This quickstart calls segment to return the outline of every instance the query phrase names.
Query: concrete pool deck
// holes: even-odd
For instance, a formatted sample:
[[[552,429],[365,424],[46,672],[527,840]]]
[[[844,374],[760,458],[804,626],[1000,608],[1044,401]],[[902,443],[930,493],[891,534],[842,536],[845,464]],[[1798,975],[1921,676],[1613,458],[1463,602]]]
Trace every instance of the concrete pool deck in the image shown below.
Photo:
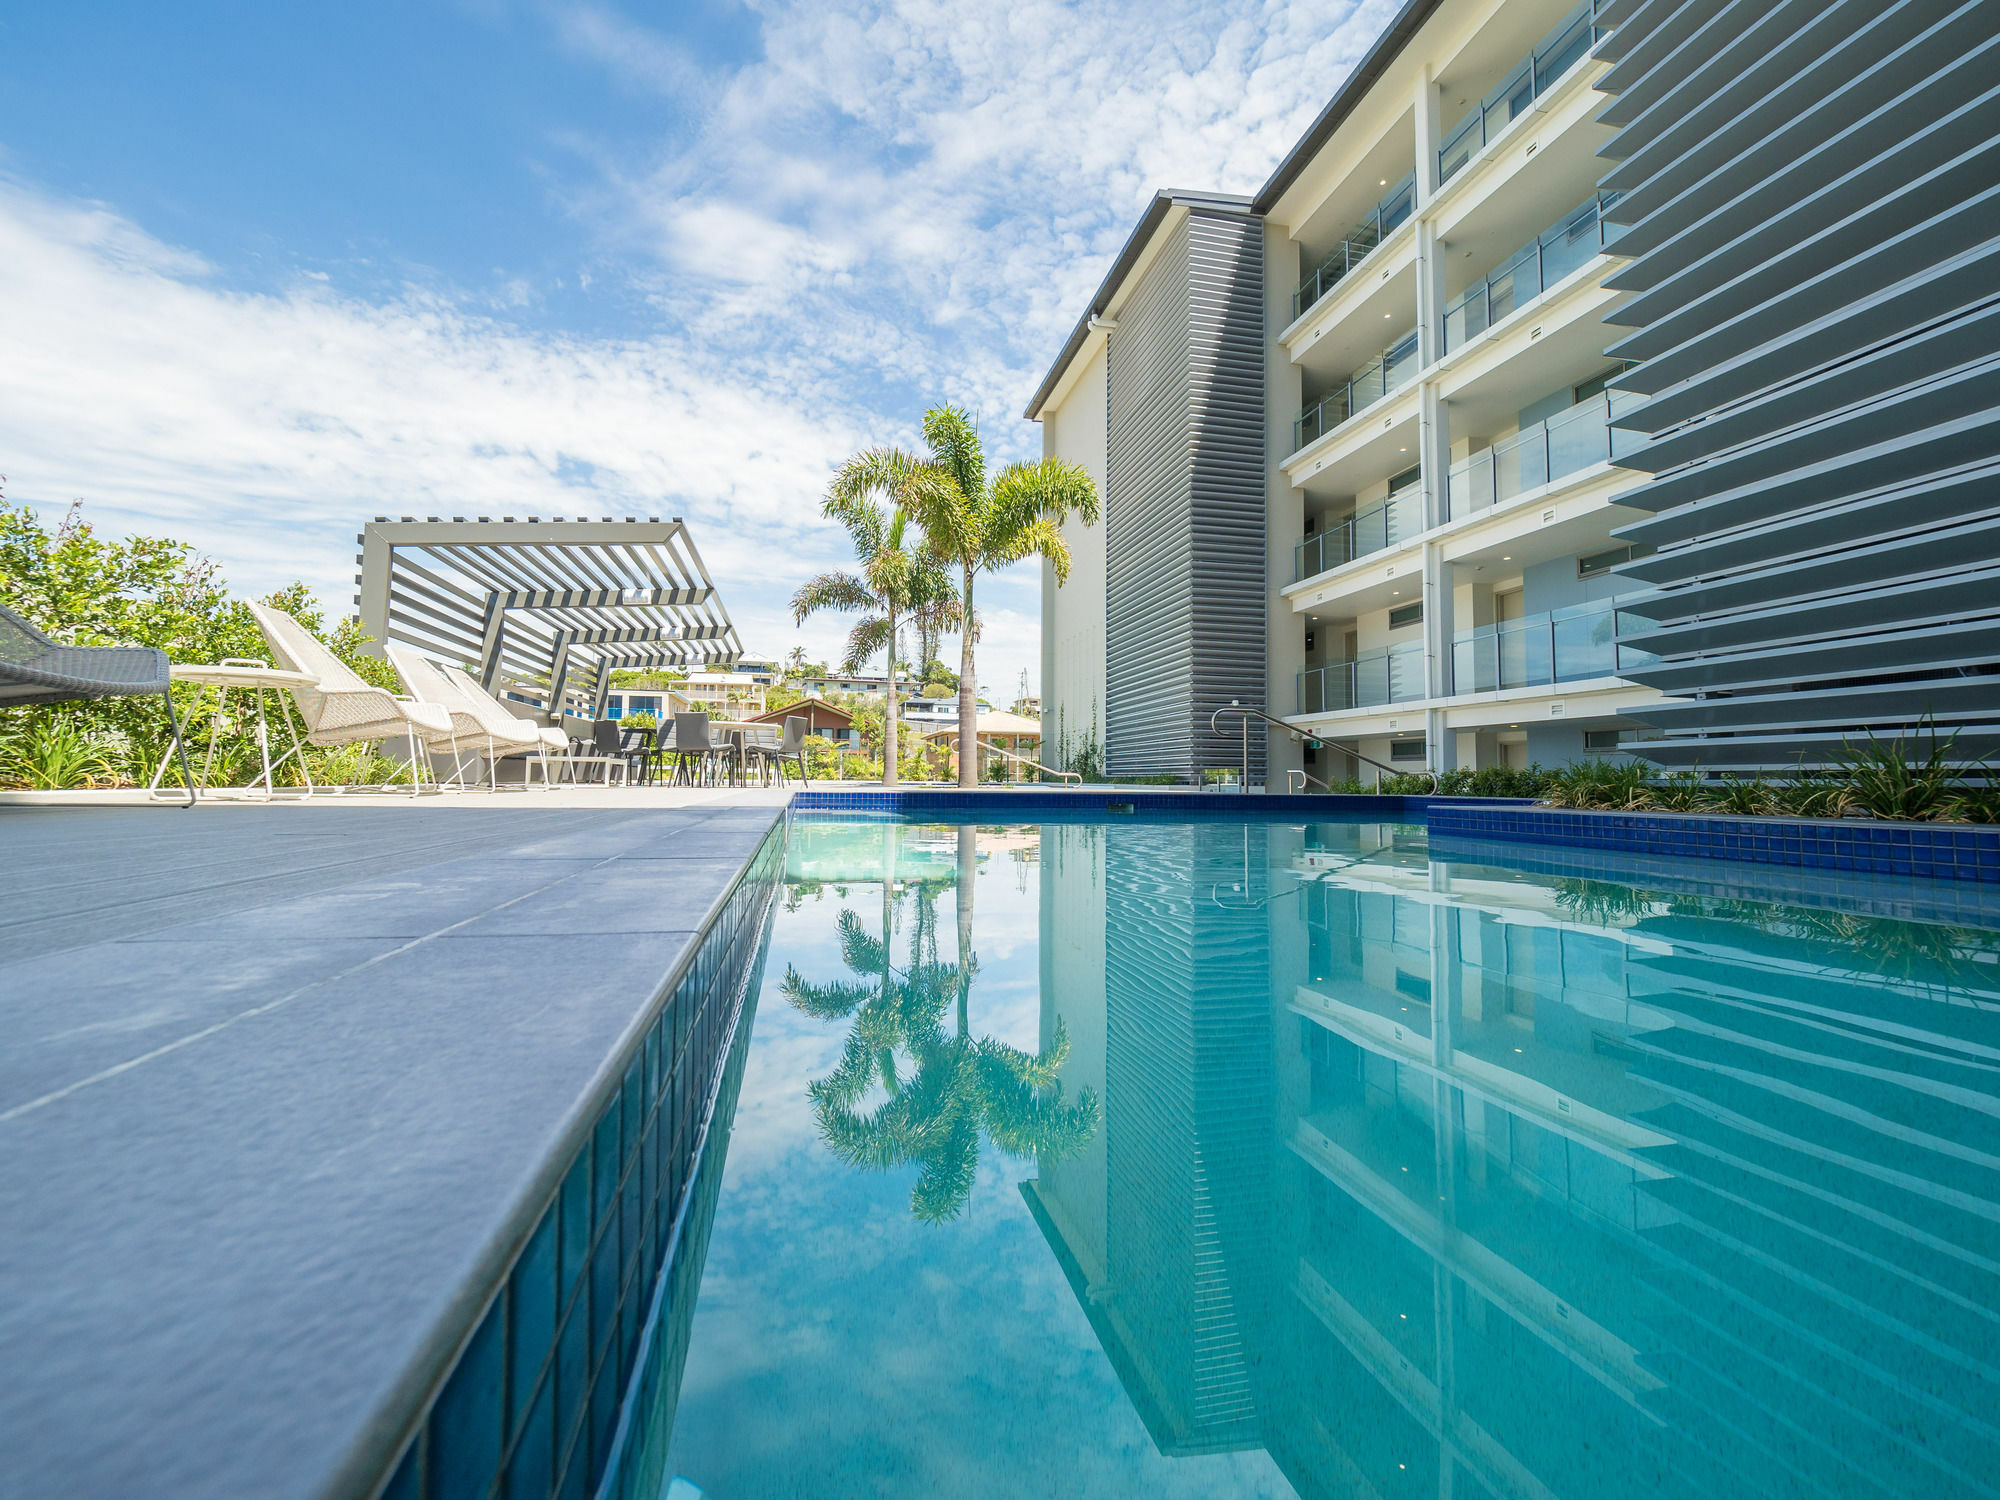
[[[362,1434],[395,1403],[432,1330],[449,1321],[492,1260],[556,1142],[783,810],[784,792],[575,789],[538,796],[325,799],[298,805],[0,807],[9,898],[0,916],[0,1434],[0,1494],[284,1495],[325,1494]]]

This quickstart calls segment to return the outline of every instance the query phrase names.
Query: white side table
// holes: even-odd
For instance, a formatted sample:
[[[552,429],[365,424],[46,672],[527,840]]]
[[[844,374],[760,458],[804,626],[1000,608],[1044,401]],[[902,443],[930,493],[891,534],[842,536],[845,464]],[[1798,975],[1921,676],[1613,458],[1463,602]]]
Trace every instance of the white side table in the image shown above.
[[[264,695],[266,689],[280,692],[313,685],[319,680],[310,674],[273,668],[261,660],[227,659],[217,664],[171,664],[170,680],[214,687],[217,691],[208,748],[198,782],[205,790],[213,762],[222,713],[231,691],[255,694],[256,734],[263,768],[261,775],[242,790],[247,794],[257,790],[261,782],[263,799],[269,800],[275,789]],[[291,735],[291,749],[279,757],[278,765],[296,753],[306,779],[305,796],[314,792],[295,727],[287,715],[285,722]],[[149,784],[148,792],[157,797],[161,781],[177,746],[171,744]]]

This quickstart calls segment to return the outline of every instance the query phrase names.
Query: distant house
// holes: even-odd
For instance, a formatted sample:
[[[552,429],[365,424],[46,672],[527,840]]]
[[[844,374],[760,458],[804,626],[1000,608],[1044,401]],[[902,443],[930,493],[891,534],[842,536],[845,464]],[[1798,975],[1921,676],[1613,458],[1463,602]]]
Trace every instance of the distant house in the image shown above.
[[[904,699],[899,705],[899,720],[927,731],[947,725],[955,725],[958,717],[958,701],[956,697],[919,697]]]
[[[1040,721],[1008,713],[982,712],[976,717],[975,728],[979,778],[984,779],[992,762],[998,760],[1005,769],[1000,773],[1008,780],[1030,779],[1034,773],[1029,767],[1007,755],[995,756],[989,752],[996,750],[1031,761],[1038,757],[1041,744],[1041,726]],[[927,736],[933,743],[951,748],[951,770],[956,771],[958,728],[955,717],[949,725],[928,731]]]
[[[833,694],[840,694],[879,698],[885,695],[886,677],[821,675],[801,677],[787,684],[811,696],[824,697]]]
[[[679,691],[657,688],[614,689],[607,697],[607,716],[615,720],[641,713],[652,714],[658,722],[667,722],[675,713],[687,711],[689,704]]]
[[[806,717],[808,734],[837,743],[843,743],[859,747],[861,737],[851,714],[838,706],[816,697],[809,697],[799,702],[755,716],[749,722],[782,726],[788,717]]]
[[[1028,696],[1016,699],[1011,710],[1017,716],[1039,720],[1042,714],[1041,699],[1037,696]]]
[[[749,673],[733,672],[729,673],[698,673],[690,675],[679,687],[692,709],[726,717],[748,717],[763,713],[767,702],[765,685]]]
[[[782,669],[779,663],[766,660],[753,660],[748,658],[739,660],[734,670],[737,673],[750,676],[756,681],[767,688],[779,681],[782,675]]]

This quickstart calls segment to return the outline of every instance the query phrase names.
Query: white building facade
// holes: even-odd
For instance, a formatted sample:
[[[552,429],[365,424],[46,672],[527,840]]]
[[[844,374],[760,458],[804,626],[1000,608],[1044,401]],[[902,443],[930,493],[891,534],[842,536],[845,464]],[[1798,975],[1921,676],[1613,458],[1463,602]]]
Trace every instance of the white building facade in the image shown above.
[[[1272,785],[1293,769],[1325,781],[1395,769],[1564,762],[1628,742],[1644,731],[1630,713],[1661,696],[1619,672],[1636,648],[1619,638],[1618,596],[1643,587],[1610,571],[1633,554],[1610,533],[1631,516],[1609,502],[1634,476],[1613,466],[1608,315],[1621,300],[1604,282],[1621,263],[1598,189],[1605,143],[1595,9],[1554,0],[1448,0],[1409,6],[1256,199],[1162,193],[1031,406],[1049,452],[1084,464],[1108,498],[1104,525],[1068,528],[1075,566],[1068,585],[1044,587],[1045,720],[1057,754],[1091,732],[1106,740],[1106,766],[1188,774],[1235,762],[1238,728],[1225,712],[1218,736],[1201,736],[1223,704],[1252,704],[1306,733],[1255,736]],[[1193,760],[1156,764],[1119,736],[1160,730],[1117,700],[1121,658],[1116,550],[1131,543],[1137,487],[1117,472],[1116,453],[1163,399],[1175,407],[1165,447],[1212,448],[1217,407],[1260,407],[1262,495],[1228,515],[1195,513],[1153,529],[1199,581],[1224,561],[1238,594],[1257,550],[1259,619],[1228,622],[1231,641],[1256,640],[1262,659],[1204,679],[1199,648],[1173,664],[1195,689],[1172,705],[1193,727]],[[1242,350],[1223,349],[1230,389],[1201,369],[1198,320],[1185,362],[1154,381],[1141,410],[1117,411],[1117,370],[1158,269],[1196,226],[1219,219],[1254,224],[1259,242],[1236,251],[1261,288],[1260,370],[1243,369]],[[1199,636],[1214,626],[1212,602],[1178,626]],[[1178,627],[1154,619],[1148,639]]]

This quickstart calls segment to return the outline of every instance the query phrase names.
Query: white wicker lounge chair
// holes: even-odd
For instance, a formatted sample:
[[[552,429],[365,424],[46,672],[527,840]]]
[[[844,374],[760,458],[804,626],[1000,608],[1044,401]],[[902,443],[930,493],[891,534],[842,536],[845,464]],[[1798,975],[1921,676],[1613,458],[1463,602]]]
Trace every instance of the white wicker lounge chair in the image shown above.
[[[532,734],[543,753],[545,783],[548,779],[547,758],[549,752],[566,759],[569,749],[569,740],[563,729],[519,717],[504,703],[478,684],[463,668],[445,665],[438,668],[445,679],[459,691],[470,710],[483,716],[490,715],[493,723],[500,726],[512,725],[513,732]]]
[[[456,738],[449,712],[366,683],[290,615],[257,602],[248,605],[280,665],[313,676],[317,685],[292,689],[292,695],[306,726],[308,743],[325,746],[405,738],[411,743],[412,795],[421,790],[424,763],[430,752],[449,746],[456,762]],[[289,751],[275,766],[297,751]]]
[[[453,776],[444,784],[448,787],[463,780],[466,762],[456,755],[457,747],[485,744],[488,788],[494,789],[497,779],[493,770],[500,755],[543,750],[542,740],[531,724],[513,717],[482,693],[467,694],[463,685],[446,674],[448,670],[407,648],[389,646],[386,654],[410,694],[420,703],[442,707],[450,716],[455,739]],[[540,755],[545,785],[549,784],[546,753]]]

